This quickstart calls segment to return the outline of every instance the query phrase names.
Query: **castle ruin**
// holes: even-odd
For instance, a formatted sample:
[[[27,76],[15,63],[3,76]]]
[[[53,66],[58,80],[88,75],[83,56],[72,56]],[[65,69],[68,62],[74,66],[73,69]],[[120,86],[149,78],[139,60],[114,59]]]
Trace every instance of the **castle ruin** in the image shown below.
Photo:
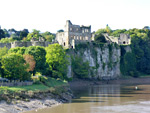
[[[64,31],[63,30],[59,30],[56,34],[56,38],[55,41],[51,42],[45,41],[41,36],[37,41],[36,38],[32,38],[31,41],[25,42],[16,41],[9,43],[0,43],[0,48],[5,47],[9,48],[7,49],[18,47],[22,47],[37,46],[41,46],[46,47],[50,44],[58,43],[64,47],[65,48],[75,48],[75,45],[82,43],[94,41],[95,33],[96,32],[91,33],[91,25],[89,26],[80,25],[76,25],[72,24],[70,20],[67,20],[66,23]],[[117,43],[119,45],[127,45],[131,44],[131,37],[127,34],[120,34],[120,37],[116,37],[110,36],[106,33],[103,34],[108,43]]]
[[[79,43],[86,42],[90,42],[91,40],[92,35],[91,32],[91,26],[86,26],[80,25],[82,26],[72,24],[70,20],[68,20],[66,21],[65,30],[61,32],[57,32],[56,36],[56,40],[57,40],[59,44],[66,48],[75,48],[75,45]]]
[[[107,42],[112,43],[117,43],[119,45],[130,45],[131,43],[131,37],[127,34],[121,33],[119,37],[110,36],[106,33],[103,34],[105,38],[107,41]]]

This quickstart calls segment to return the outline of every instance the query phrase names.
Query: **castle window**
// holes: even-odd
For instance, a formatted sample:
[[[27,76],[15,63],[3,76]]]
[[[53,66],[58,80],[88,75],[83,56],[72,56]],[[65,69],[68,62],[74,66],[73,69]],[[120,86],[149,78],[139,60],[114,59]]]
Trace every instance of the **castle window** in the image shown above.
[[[78,40],[78,37],[75,38]]]
[[[86,35],[85,40],[88,40],[88,37]]]
[[[82,33],[84,33],[84,29],[83,28]]]
[[[64,45],[65,47],[65,43],[64,41]]]
[[[70,28],[70,31],[72,31],[72,28]]]
[[[125,40],[123,43],[124,44],[126,44]]]

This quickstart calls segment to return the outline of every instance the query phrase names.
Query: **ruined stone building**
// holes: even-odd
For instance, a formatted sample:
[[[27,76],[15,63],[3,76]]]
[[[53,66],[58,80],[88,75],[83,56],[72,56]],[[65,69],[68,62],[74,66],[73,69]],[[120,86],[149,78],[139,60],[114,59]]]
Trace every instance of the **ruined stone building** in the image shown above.
[[[76,25],[72,24],[70,20],[67,20],[66,23],[64,31],[57,32],[56,35],[56,39],[60,45],[61,45],[66,48],[75,48],[75,45],[79,43],[86,42],[90,42],[91,40],[91,35],[92,37],[91,30],[91,26]]]
[[[118,44],[119,45],[130,45],[131,43],[131,37],[127,34],[121,33],[119,37],[110,36],[106,33],[104,34],[102,35],[104,35],[106,40],[111,43],[113,42]]]

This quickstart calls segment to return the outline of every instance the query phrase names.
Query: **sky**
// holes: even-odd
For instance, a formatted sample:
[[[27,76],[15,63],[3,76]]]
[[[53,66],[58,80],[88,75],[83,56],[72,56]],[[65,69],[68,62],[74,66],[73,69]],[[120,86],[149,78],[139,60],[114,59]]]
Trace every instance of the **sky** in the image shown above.
[[[42,32],[48,31],[54,33],[61,29],[64,29],[64,26],[66,22],[66,20],[71,20],[72,24],[81,25],[91,25],[92,29],[92,31],[96,31],[101,28],[105,28],[107,24],[108,24],[110,28],[114,30],[117,29],[126,29],[137,28],[141,29],[145,26],[150,26],[150,0],[0,0],[0,24],[2,29],[4,28],[9,29],[13,28],[17,30],[22,30],[25,28],[29,30],[30,32],[34,29],[40,30]]]

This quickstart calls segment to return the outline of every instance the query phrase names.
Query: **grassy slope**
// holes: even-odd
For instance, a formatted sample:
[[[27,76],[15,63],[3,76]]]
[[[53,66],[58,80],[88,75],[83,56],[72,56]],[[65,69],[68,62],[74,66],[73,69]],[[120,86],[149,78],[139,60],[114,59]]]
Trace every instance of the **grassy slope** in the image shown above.
[[[14,92],[21,91],[45,91],[50,89],[50,87],[58,87],[63,85],[67,85],[67,83],[63,81],[54,79],[55,78],[49,78],[46,80],[44,80],[44,83],[29,85],[31,86],[23,86],[9,87],[1,86],[0,89],[0,94],[2,94],[8,91]]]

